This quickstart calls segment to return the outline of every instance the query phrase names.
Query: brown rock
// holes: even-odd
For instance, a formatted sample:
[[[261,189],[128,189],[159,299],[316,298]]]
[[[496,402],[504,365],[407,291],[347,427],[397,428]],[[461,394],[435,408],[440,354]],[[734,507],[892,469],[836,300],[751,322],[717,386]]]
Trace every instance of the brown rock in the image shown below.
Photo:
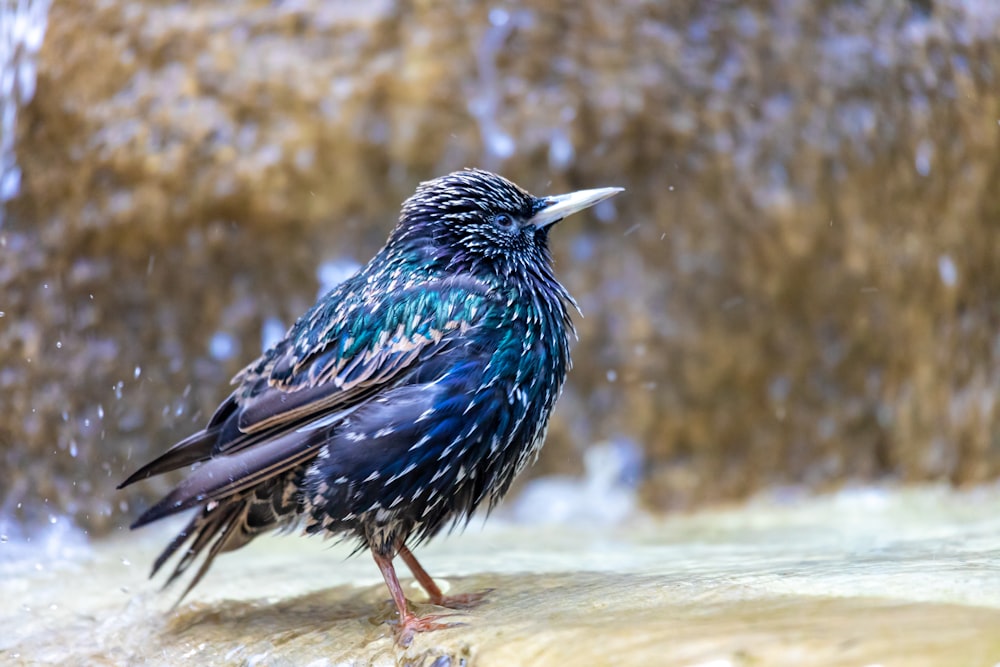
[[[194,429],[225,394],[227,378],[260,350],[264,321],[289,322],[314,300],[320,263],[367,260],[388,233],[401,201],[419,180],[471,164],[496,169],[537,192],[623,184],[628,196],[554,234],[557,270],[583,307],[575,369],[538,471],[579,470],[579,450],[608,436],[633,438],[647,453],[645,497],[658,508],[739,497],[776,482],[821,487],[849,478],[983,480],[999,472],[1000,290],[998,90],[1000,18],[982,3],[833,2],[671,3],[522,3],[509,8],[447,3],[180,3],[64,0],[52,6],[34,101],[19,114],[18,160],[25,178],[0,235],[2,241],[0,354],[2,507],[30,518],[67,511],[96,530],[122,524],[125,498],[111,488],[136,463]],[[151,495],[167,488],[161,480],[137,490]]]

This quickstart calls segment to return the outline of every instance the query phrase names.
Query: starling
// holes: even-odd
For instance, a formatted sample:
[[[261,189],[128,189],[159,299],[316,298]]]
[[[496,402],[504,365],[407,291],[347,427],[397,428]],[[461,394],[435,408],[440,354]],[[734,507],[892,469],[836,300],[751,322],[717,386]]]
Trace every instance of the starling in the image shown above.
[[[200,580],[218,554],[240,548],[262,532],[298,524],[309,534],[342,535],[370,550],[398,609],[398,639],[405,646],[416,632],[448,627],[436,616],[418,617],[409,609],[393,565],[395,555],[402,558],[435,605],[458,607],[474,604],[482,594],[445,597],[409,549],[483,507],[493,508],[543,443],[550,413],[561,391],[570,362],[569,338],[574,331],[567,307],[576,303],[554,275],[547,237],[553,223],[621,192],[621,187],[585,190],[559,196],[535,197],[503,177],[470,168],[423,183],[403,205],[399,220],[384,246],[366,266],[324,296],[290,328],[285,336],[234,377],[235,390],[224,400],[204,427],[131,475],[118,488],[161,473],[192,466],[181,483],[131,525],[133,529],[191,508],[198,508],[190,522],[154,561],[151,577],[186,544],[167,584],[178,578],[203,554],[201,564],[181,598]]]

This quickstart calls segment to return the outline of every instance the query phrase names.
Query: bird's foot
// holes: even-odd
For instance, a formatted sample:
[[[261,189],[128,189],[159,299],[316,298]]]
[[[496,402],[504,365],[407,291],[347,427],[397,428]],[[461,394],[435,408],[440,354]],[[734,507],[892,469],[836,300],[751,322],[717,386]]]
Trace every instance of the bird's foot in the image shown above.
[[[493,589],[488,589],[480,592],[452,595],[444,595],[430,596],[429,602],[434,605],[454,609],[469,609],[475,607],[480,604]]]
[[[396,630],[397,641],[402,648],[409,646],[417,632],[427,632],[467,625],[460,622],[438,622],[442,619],[455,616],[451,614],[431,615],[419,617],[414,614],[409,614],[400,621]]]

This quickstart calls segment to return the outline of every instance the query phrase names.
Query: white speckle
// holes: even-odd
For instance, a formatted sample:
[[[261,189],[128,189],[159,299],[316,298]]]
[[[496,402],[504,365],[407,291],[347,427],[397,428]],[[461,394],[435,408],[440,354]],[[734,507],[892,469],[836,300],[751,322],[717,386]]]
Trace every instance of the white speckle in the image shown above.
[[[134,369],[133,374],[134,379],[138,379],[140,377],[141,373],[141,367],[137,365]]]
[[[405,469],[396,475],[393,476],[389,481],[393,481],[410,473],[417,467],[416,463],[410,463]]]
[[[950,287],[954,286],[958,280],[957,268],[949,255],[943,255],[938,258],[938,264],[939,274],[943,283]]]
[[[607,380],[612,383],[616,382],[617,378],[617,373],[614,369],[609,369],[606,374]]]
[[[431,440],[429,434],[421,437],[415,444],[410,447],[408,451],[413,451],[421,447]]]

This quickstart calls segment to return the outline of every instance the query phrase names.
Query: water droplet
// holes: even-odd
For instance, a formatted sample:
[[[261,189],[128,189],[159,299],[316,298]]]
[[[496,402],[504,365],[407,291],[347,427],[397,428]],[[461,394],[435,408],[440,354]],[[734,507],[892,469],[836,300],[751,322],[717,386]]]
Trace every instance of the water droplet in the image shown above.
[[[53,525],[57,523],[58,519],[59,518],[54,515],[50,514],[48,518],[50,524],[54,524]]]
[[[140,377],[141,373],[141,367],[137,365],[134,369],[133,375],[134,379],[138,379]]]
[[[492,8],[489,12],[488,17],[491,25],[498,27],[506,25],[510,19],[509,13],[504,8]]]
[[[61,341],[57,341],[56,344],[55,343],[57,349],[61,349],[63,344],[62,343]]]
[[[931,165],[934,152],[934,146],[929,140],[925,139],[918,145],[915,157],[915,170],[922,176],[928,176],[931,170]]]
[[[282,321],[276,318],[270,317],[263,323],[261,336],[263,349],[267,349],[282,339],[287,328]]]
[[[127,558],[123,557],[122,556],[121,561],[122,565],[126,566],[130,566],[132,564],[131,563]]]
[[[616,382],[617,378],[617,373],[614,369],[609,369],[606,374],[608,382]]]
[[[209,345],[209,352],[214,359],[219,360],[225,360],[231,358],[238,351],[238,344],[235,338],[230,334],[223,332],[217,332],[211,337]]]
[[[70,440],[69,451],[71,457],[76,458],[78,455],[78,448],[77,444],[75,440]]]
[[[99,404],[97,408],[97,414],[99,419],[103,420],[104,416],[104,410],[103,405]]]
[[[564,168],[573,161],[575,154],[574,147],[571,140],[564,131],[558,130],[554,132],[549,145],[549,161],[552,166],[559,169]]]
[[[938,260],[939,275],[943,283],[949,287],[954,286],[958,278],[958,273],[957,268],[953,260],[947,255],[941,255]]]
[[[0,534],[0,544],[6,543],[9,539],[7,535],[5,534]]]

